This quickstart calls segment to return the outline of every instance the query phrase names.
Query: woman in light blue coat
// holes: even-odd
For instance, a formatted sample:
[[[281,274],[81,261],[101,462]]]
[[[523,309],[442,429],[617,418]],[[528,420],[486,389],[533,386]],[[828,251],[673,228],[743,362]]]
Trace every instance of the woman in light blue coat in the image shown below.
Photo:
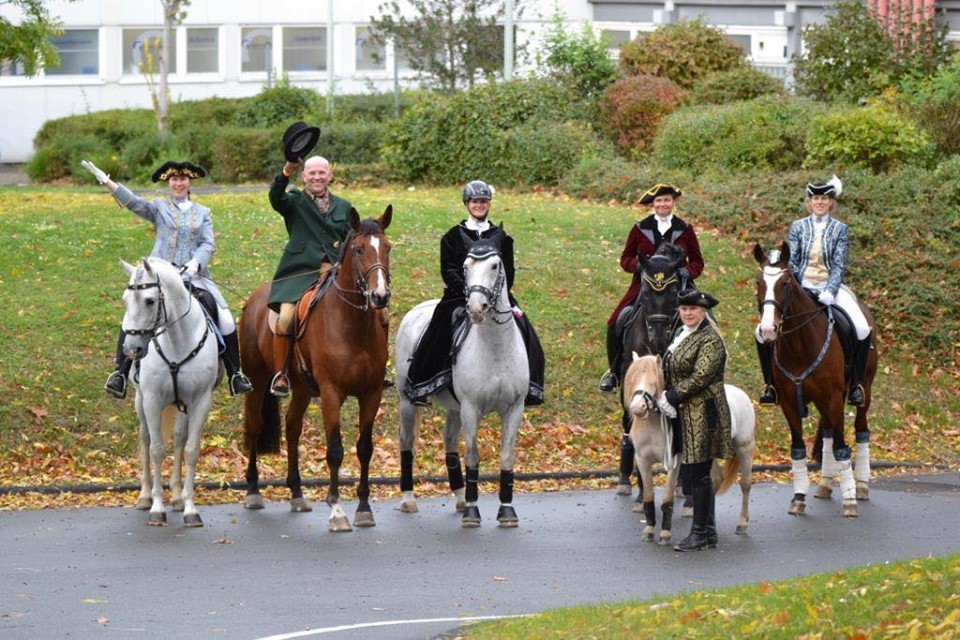
[[[182,277],[204,304],[220,331],[223,341],[222,358],[228,377],[230,395],[239,395],[253,389],[240,367],[237,327],[225,299],[211,278],[208,266],[215,249],[214,232],[210,209],[193,201],[190,197],[191,179],[206,177],[205,168],[189,162],[167,161],[152,174],[153,182],[167,182],[169,194],[149,201],[135,195],[126,187],[111,180],[109,176],[88,161],[82,161],[83,166],[92,173],[100,183],[108,187],[119,204],[152,224],[157,235],[150,256],[161,258],[180,268]],[[104,387],[109,394],[123,399],[127,392],[127,380],[132,362],[122,353],[123,333],[121,329],[116,358],[116,369],[109,377]]]

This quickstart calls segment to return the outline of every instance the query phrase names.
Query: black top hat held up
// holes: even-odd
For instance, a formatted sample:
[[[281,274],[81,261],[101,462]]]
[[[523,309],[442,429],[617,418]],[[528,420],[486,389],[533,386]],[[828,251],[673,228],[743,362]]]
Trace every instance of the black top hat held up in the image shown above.
[[[297,162],[305,157],[316,145],[320,136],[321,131],[319,127],[309,126],[302,121],[298,121],[289,126],[283,135],[284,156],[287,161],[292,162]]]

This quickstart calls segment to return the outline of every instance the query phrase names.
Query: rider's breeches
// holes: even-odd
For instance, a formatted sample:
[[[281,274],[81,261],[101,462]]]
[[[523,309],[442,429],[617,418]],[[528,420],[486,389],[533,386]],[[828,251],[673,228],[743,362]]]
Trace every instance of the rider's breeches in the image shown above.
[[[233,317],[229,309],[222,307],[218,308],[218,327],[222,335],[226,336],[232,334],[237,330],[237,326]]]
[[[858,340],[864,340],[871,332],[871,328],[868,323],[866,318],[862,312],[856,298],[850,290],[845,286],[841,286],[835,298],[834,304],[842,309],[850,318],[855,328]]]
[[[277,333],[282,334],[289,334],[292,329],[295,317],[297,305],[296,303],[281,303],[280,306],[279,315],[277,323]]]

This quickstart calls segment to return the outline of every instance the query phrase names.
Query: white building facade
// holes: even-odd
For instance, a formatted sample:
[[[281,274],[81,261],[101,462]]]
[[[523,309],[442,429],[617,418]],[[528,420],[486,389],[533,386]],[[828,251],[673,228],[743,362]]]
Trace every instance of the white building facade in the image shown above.
[[[380,0],[191,0],[184,22],[175,29],[171,44],[169,84],[173,101],[254,95],[283,73],[292,84],[334,94],[385,92],[417,84],[416,75],[391,46],[375,47],[369,40],[369,18],[379,14]],[[159,0],[54,0],[46,4],[63,23],[65,33],[55,40],[63,64],[29,79],[13,65],[0,61],[0,163],[24,162],[33,154],[33,137],[47,119],[117,108],[151,108],[150,80],[140,71],[163,27],[162,7]],[[790,56],[801,47],[799,35],[804,25],[823,19],[825,1],[778,2],[774,0],[713,0],[642,2],[627,0],[515,0],[523,11],[514,22],[517,42],[533,54],[543,28],[558,11],[574,30],[585,20],[609,38],[614,56],[619,45],[664,23],[701,16],[709,23],[722,28],[743,47],[754,64],[776,77],[786,77]],[[956,0],[952,15],[957,17],[952,30],[960,40],[960,0]],[[8,5],[1,5],[1,14],[16,23],[17,13]],[[516,74],[529,72],[522,59],[517,62]]]

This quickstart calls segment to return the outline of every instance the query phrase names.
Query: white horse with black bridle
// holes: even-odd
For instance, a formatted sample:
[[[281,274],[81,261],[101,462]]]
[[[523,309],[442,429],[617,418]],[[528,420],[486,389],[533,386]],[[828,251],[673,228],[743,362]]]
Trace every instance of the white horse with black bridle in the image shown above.
[[[447,469],[458,511],[462,511],[462,527],[480,527],[481,517],[477,504],[479,475],[478,423],[484,415],[495,412],[499,414],[501,427],[498,525],[505,528],[518,527],[518,517],[512,505],[516,439],[523,414],[525,396],[529,385],[529,370],[523,339],[514,319],[508,296],[505,269],[496,243],[485,240],[472,244],[464,264],[466,286],[468,331],[455,357],[452,369],[452,392],[446,389],[434,395],[434,400],[447,411],[444,439]],[[400,392],[400,428],[402,512],[414,512],[418,510],[413,487],[413,457],[422,411]],[[399,387],[406,378],[411,358],[439,300],[430,300],[420,304],[405,315],[398,330],[396,341],[396,367]],[[466,484],[460,470],[459,444],[461,428],[465,443]]]
[[[661,506],[662,516],[660,544],[670,544],[674,493],[679,473],[679,457],[672,451],[672,432],[668,421],[661,415],[656,400],[664,390],[665,384],[661,357],[652,355],[640,357],[634,352],[633,360],[624,377],[624,408],[632,417],[630,436],[634,446],[636,463],[642,479],[642,500],[646,523],[642,536],[645,540],[653,541],[656,524],[656,513],[654,501],[653,465],[661,462],[667,474]],[[739,476],[742,498],[740,517],[736,529],[736,534],[745,534],[749,517],[748,503],[752,480],[752,463],[755,446],[755,413],[749,397],[739,388],[725,383],[725,391],[731,415],[731,431],[736,457],[726,462],[722,467],[715,461],[712,468],[713,485],[717,494],[725,492]]]
[[[220,371],[218,339],[201,305],[187,289],[178,269],[160,258],[145,258],[137,267],[121,261],[130,278],[123,296],[126,311],[122,326],[125,336],[123,350],[139,366],[132,369],[131,380],[136,389],[135,407],[140,421],[141,490],[136,508],[149,511],[148,525],[166,526],[162,489],[162,466],[165,455],[165,437],[173,421],[174,462],[170,480],[171,502],[175,510],[183,510],[185,527],[202,527],[203,523],[194,503],[194,481],[200,449],[200,440],[212,403],[212,391],[218,380]],[[181,486],[181,470],[185,458],[186,472]]]

